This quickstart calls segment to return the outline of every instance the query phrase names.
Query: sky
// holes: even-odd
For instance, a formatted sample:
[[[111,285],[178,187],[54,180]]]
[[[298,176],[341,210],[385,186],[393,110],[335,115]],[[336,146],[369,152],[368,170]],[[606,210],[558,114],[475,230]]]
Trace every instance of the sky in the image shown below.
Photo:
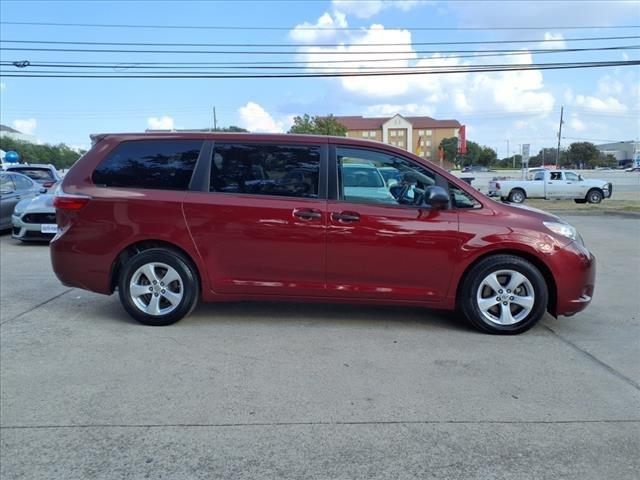
[[[636,66],[582,69],[378,77],[245,79],[148,79],[0,78],[0,123],[33,135],[39,141],[88,148],[90,133],[140,131],[150,128],[206,128],[212,126],[215,106],[218,126],[238,125],[255,132],[287,132],[295,115],[362,115],[366,116],[425,115],[438,119],[456,119],[467,126],[467,138],[495,149],[501,158],[518,152],[519,145],[530,142],[532,150],[556,145],[560,108],[564,107],[563,146],[582,140],[598,143],[621,140],[637,140],[640,136],[640,68]],[[594,27],[640,25],[640,2],[571,2],[365,1],[139,1],[99,1],[43,2],[3,0],[0,4],[1,22],[91,23],[160,26],[241,26],[280,27],[276,30],[232,30],[161,28],[116,28],[1,24],[1,40],[26,40],[147,43],[270,43],[292,45],[290,54],[275,59],[319,62],[315,71],[332,72],[336,66],[322,61],[348,58],[359,61],[353,66],[381,65],[367,61],[376,56],[356,53],[365,50],[406,51],[399,60],[386,64],[394,67],[503,63],[516,64],[640,59],[640,50],[633,49],[602,52],[534,53],[530,50],[601,46],[640,45],[638,39],[595,41],[570,41],[582,37],[640,36],[640,28],[611,29],[599,28],[566,29],[571,26]],[[112,62],[121,66],[107,73],[125,71],[136,62],[249,61],[275,60],[264,55],[174,54],[16,51],[4,49],[24,45],[3,43],[0,61]],[[503,57],[480,57],[487,48],[509,49],[519,54]],[[527,41],[508,44],[445,44],[451,42],[506,41]],[[410,46],[366,47],[371,43],[402,43]],[[454,49],[471,50],[465,55],[440,52]],[[511,27],[545,27],[540,30],[507,30]],[[446,43],[442,45],[419,46],[415,43]],[[423,30],[427,27],[448,28],[452,30]],[[483,27],[491,30],[463,30],[470,27]],[[147,50],[154,47],[114,47]]]

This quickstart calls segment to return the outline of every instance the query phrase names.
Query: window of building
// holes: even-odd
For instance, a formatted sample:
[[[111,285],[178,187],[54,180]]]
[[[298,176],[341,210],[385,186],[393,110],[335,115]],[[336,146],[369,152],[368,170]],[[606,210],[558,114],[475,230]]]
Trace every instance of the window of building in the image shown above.
[[[391,136],[394,137],[397,135],[397,131],[395,130],[391,130],[390,133]]]
[[[432,136],[432,130],[426,130],[426,135],[428,136]]]
[[[426,150],[426,155],[427,157],[431,157],[432,153],[431,150]]]
[[[370,131],[369,134],[370,137],[376,137],[376,131]]]
[[[187,190],[203,141],[199,140],[145,140],[143,141],[127,141],[122,143],[97,167],[92,176],[92,180],[97,185],[111,187],[174,190]]]
[[[425,144],[424,140],[420,140],[420,146],[424,146]]]
[[[318,198],[320,162],[320,147],[316,146],[252,144],[226,144],[216,143],[211,172],[210,191],[214,192],[237,193],[312,198]]]
[[[426,146],[429,147],[433,146],[432,145],[432,141],[431,140],[427,140],[426,142]]]
[[[362,133],[362,137],[367,137],[369,136],[369,132],[367,131],[363,131]]]
[[[398,136],[404,137],[405,131],[403,130],[399,130],[398,132]]]
[[[419,136],[423,136],[425,135],[425,131],[423,130],[419,130],[418,133]]]
[[[339,191],[342,199],[346,202],[389,205],[411,205],[415,197],[427,187],[435,185],[435,174],[425,168],[406,159],[376,151],[346,148],[338,148],[337,152],[339,168]],[[404,190],[403,199],[397,196]]]

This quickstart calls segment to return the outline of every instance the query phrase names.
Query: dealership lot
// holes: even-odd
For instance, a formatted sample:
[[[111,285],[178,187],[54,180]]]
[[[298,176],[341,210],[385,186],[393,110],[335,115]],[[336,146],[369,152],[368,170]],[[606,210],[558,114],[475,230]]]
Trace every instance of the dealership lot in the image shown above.
[[[568,216],[598,258],[597,290],[592,307],[573,318],[547,318],[530,332],[516,337],[485,336],[467,327],[457,315],[412,308],[274,303],[202,304],[184,321],[166,328],[143,327],[129,319],[117,299],[61,286],[51,271],[46,245],[20,245],[5,234],[0,238],[0,375],[1,473],[3,478],[532,478],[638,478],[640,440],[640,257],[640,219],[620,216]]]

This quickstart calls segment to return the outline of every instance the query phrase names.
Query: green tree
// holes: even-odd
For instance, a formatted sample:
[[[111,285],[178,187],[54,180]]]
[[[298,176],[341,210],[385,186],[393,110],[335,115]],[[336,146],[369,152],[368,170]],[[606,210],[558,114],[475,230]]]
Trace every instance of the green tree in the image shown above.
[[[568,147],[566,163],[577,168],[593,167],[598,166],[600,159],[600,153],[593,143],[587,142],[574,142]]]
[[[444,160],[453,164],[457,164],[458,144],[458,137],[448,137],[441,140],[439,148],[443,149],[444,153]]]
[[[479,159],[481,155],[482,151],[482,147],[478,144],[472,141],[466,141],[466,150],[465,154],[461,156],[460,166],[475,165],[479,163]]]
[[[478,160],[478,164],[485,166],[489,166],[494,165],[497,161],[497,154],[495,150],[484,145],[481,149],[480,154]]]
[[[52,164],[58,169],[69,168],[85,152],[75,150],[62,143],[57,145],[41,144],[37,144],[17,139],[12,138],[8,136],[2,136],[0,139],[0,149],[7,151],[16,151],[20,156],[22,162],[29,163],[37,163]]]
[[[232,125],[228,127],[221,127],[213,129],[212,130],[212,131],[219,132],[248,132],[248,130],[243,128]]]
[[[346,136],[347,128],[338,121],[333,115],[325,116],[312,116],[305,114],[302,116],[297,116],[294,118],[294,122],[288,133],[295,134],[308,134],[323,135]]]

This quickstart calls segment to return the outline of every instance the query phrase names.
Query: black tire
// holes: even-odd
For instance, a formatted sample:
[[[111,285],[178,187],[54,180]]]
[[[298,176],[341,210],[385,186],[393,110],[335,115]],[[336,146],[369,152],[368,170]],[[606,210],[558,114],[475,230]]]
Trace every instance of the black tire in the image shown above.
[[[598,189],[592,189],[587,193],[586,200],[588,203],[595,204],[599,204],[602,200],[604,197],[604,195],[602,191]]]
[[[586,204],[587,202],[587,200],[585,199],[574,199],[574,202],[578,204]]]
[[[512,335],[523,333],[535,325],[543,316],[547,310],[548,296],[548,290],[545,279],[538,269],[529,261],[513,255],[495,255],[484,259],[475,264],[464,278],[459,293],[458,305],[471,325],[483,332],[494,334]],[[529,313],[525,315],[515,323],[507,325],[501,325],[488,319],[479,307],[477,298],[482,282],[492,273],[502,271],[515,271],[525,276],[533,289],[534,301]],[[516,305],[512,307],[510,303],[507,308],[517,310],[522,307]],[[497,308],[502,309],[501,302],[497,302]],[[525,314],[524,308],[520,313]],[[504,291],[505,296],[509,295]]]
[[[129,315],[142,324],[154,326],[166,326],[174,323],[191,313],[197,304],[199,297],[199,283],[196,271],[190,260],[177,252],[166,248],[152,248],[141,252],[130,258],[121,268],[119,277],[118,286],[120,301]],[[150,305],[151,295],[160,296],[159,302],[164,301],[168,309],[173,308],[168,313],[152,315],[143,311],[135,302],[130,290],[133,275],[142,267],[151,263],[169,266],[179,275],[179,280],[172,284],[182,296],[176,307],[167,301],[160,292],[147,296]],[[158,266],[158,271],[162,273],[162,267]],[[149,282],[150,289],[155,288]],[[165,288],[169,290],[168,284]],[[162,290],[163,295],[166,290]]]
[[[526,194],[522,189],[516,188],[512,190],[511,190],[508,197],[509,202],[519,204],[524,202],[526,198]]]

